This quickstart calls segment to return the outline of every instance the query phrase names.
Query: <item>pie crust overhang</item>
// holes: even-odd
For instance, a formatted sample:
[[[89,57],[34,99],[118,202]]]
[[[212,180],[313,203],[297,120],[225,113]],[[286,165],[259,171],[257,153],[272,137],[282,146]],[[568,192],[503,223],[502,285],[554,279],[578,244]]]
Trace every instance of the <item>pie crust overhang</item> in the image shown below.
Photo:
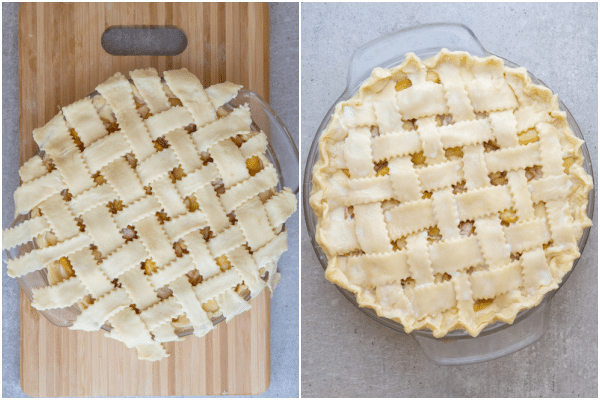
[[[458,328],[476,337],[486,325],[496,321],[512,323],[518,312],[538,305],[548,291],[556,289],[579,255],[578,240],[591,221],[587,216],[588,193],[594,183],[581,166],[584,160],[580,147],[584,142],[573,135],[555,94],[533,83],[524,68],[507,68],[498,57],[477,58],[466,53],[444,50],[424,62],[410,52],[401,64],[391,69],[376,68],[353,97],[338,104],[319,140],[320,157],[314,167],[310,203],[318,219],[315,238],[329,260],[325,278],[355,294],[359,306],[373,308],[378,315],[402,323],[407,334],[416,329],[430,328],[436,338]]]
[[[22,183],[15,193],[16,214],[29,214],[30,218],[3,233],[3,248],[8,249],[35,240],[36,249],[7,261],[9,276],[18,277],[46,267],[50,286],[33,289],[33,306],[40,310],[77,306],[81,312],[70,329],[94,331],[107,324],[112,328],[107,335],[137,349],[138,358],[154,361],[168,356],[162,342],[182,340],[177,334],[181,329],[192,326],[195,336],[203,336],[213,329],[213,321],[220,316],[227,321],[250,308],[247,298],[256,296],[267,286],[272,292],[280,277],[276,269],[278,259],[287,248],[287,233],[282,224],[296,209],[296,197],[287,187],[277,193],[278,174],[266,155],[267,135],[251,129],[252,118],[248,104],[232,109],[222,106],[236,96],[241,87],[228,82],[204,88],[198,78],[185,69],[165,71],[163,80],[153,68],[130,71],[131,82],[119,72],[96,88],[97,93],[65,107],[43,127],[34,130],[33,136],[41,151],[19,168]]]

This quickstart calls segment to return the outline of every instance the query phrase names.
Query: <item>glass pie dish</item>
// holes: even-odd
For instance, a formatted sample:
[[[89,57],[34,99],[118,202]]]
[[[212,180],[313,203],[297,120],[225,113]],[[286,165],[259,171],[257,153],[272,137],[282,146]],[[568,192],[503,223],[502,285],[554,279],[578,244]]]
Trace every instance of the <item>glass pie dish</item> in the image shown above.
[[[247,90],[240,90],[235,98],[223,106],[230,111],[246,103],[249,107],[252,118],[251,130],[256,131],[263,131],[266,135],[268,140],[266,156],[276,169],[279,179],[277,190],[281,190],[284,186],[289,188],[297,195],[299,188],[298,165],[299,156],[296,142],[281,120],[269,105],[257,93]],[[54,325],[63,327],[72,325],[76,318],[81,312],[77,306],[39,311]],[[21,287],[30,300],[34,299],[32,289],[49,285],[48,273],[46,268],[26,274],[18,279]],[[5,251],[8,259],[14,259],[36,248],[35,240]],[[193,327],[176,328],[177,335],[181,337],[193,334]],[[11,224],[11,228],[30,218],[30,214],[20,216]],[[214,325],[226,319],[222,316],[212,320]],[[106,331],[110,331],[110,326],[105,324],[101,327]],[[249,300],[249,294],[245,300]],[[93,92],[90,97],[95,96]]]
[[[312,189],[313,168],[319,157],[318,145],[320,137],[326,128],[337,104],[354,96],[375,67],[390,68],[401,63],[406,53],[411,52],[423,60],[430,58],[445,48],[451,51],[465,51],[475,56],[484,57],[493,55],[484,49],[478,40],[467,27],[457,24],[430,24],[398,31],[375,40],[358,49],[351,58],[346,89],[339,99],[333,105],[320,125],[308,155],[303,184],[303,201],[306,222],[313,246],[321,264],[326,270],[328,262],[326,255],[317,243],[315,237],[317,218],[308,202]],[[547,294],[538,306],[519,313],[513,323],[496,322],[489,325],[475,338],[461,330],[455,330],[440,338],[435,338],[429,329],[415,330],[410,334],[417,342],[432,361],[442,365],[455,365],[466,364],[494,359],[511,353],[531,344],[541,337],[546,330],[548,319],[549,303],[556,290]],[[359,308],[375,320],[399,332],[404,332],[404,326],[389,319],[380,317],[370,308]],[[568,110],[559,99],[559,108],[566,113],[568,123],[575,136],[583,140],[582,133]],[[584,159],[583,168],[591,177],[593,173],[589,154],[584,144],[582,148]],[[591,190],[588,194],[587,216],[592,219],[594,199],[594,194]],[[578,242],[579,252],[582,254],[590,229],[586,228]],[[358,306],[354,294],[344,289],[337,287],[354,305]],[[530,73],[528,73],[534,84],[548,87]],[[520,66],[503,58],[504,63],[507,67],[516,68]],[[559,289],[569,276],[570,272],[563,279]],[[570,271],[576,267],[576,259]]]

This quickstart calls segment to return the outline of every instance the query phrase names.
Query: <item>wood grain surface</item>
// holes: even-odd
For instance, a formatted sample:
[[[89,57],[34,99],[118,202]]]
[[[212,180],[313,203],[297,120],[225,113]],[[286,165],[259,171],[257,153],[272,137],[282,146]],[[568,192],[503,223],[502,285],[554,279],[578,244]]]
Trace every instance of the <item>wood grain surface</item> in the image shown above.
[[[24,162],[34,154],[37,147],[32,138],[32,129],[43,125],[63,107],[93,92],[96,86],[118,71],[124,74],[136,68],[153,67],[160,71],[185,67],[197,75],[205,86],[229,80],[258,93],[268,101],[269,93],[269,18],[267,4],[254,3],[22,3],[19,12],[19,52],[20,164]],[[189,336],[180,342],[166,343],[166,347],[171,356],[159,362],[138,361],[134,349],[127,349],[122,343],[104,337],[103,331],[93,333],[74,331],[54,326],[33,308],[25,294],[21,290],[21,387],[30,396],[52,397],[75,396],[167,396],[235,394],[239,395],[263,393],[268,387],[270,378],[270,320],[269,293],[266,289],[260,296],[251,301],[252,309],[226,324],[222,323],[204,338]],[[111,26],[174,26],[184,31],[188,41],[186,50],[175,56],[113,56],[105,52],[101,45],[101,35]]]

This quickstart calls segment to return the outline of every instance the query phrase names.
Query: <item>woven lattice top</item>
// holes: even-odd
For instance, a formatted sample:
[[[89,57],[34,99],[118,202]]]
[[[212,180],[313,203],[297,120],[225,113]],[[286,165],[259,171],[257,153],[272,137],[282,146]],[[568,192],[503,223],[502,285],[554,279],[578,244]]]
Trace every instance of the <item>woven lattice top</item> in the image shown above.
[[[319,140],[320,158],[313,171],[313,190],[310,201],[318,219],[316,239],[328,257],[327,279],[355,293],[359,304],[376,310],[379,315],[401,322],[407,331],[429,327],[437,338],[458,327],[476,335],[493,320],[512,322],[519,310],[537,305],[548,291],[556,288],[579,255],[577,243],[584,228],[592,224],[586,214],[587,194],[593,183],[582,167],[581,141],[572,134],[556,97],[547,89],[533,84],[524,68],[508,69],[497,57],[477,58],[463,52],[443,51],[424,62],[411,53],[393,70],[376,69],[354,97],[337,105],[333,117]]]
[[[67,106],[43,127],[35,130],[33,136],[43,154],[30,159],[20,169],[22,184],[15,193],[16,212],[22,214],[31,213],[31,219],[3,233],[3,248],[10,248],[34,239],[38,248],[8,262],[9,276],[17,277],[46,267],[51,285],[33,290],[33,305],[40,310],[67,307],[76,303],[82,311],[70,329],[99,330],[104,323],[111,326],[110,336],[136,349],[140,359],[159,360],[167,355],[161,342],[177,340],[176,329],[190,325],[198,337],[213,329],[213,319],[219,315],[228,320],[251,307],[245,299],[258,295],[267,285],[272,291],[278,280],[277,261],[288,245],[283,223],[296,209],[295,195],[287,188],[276,194],[278,174],[266,156],[267,137],[264,132],[252,131],[250,110],[246,104],[230,111],[222,106],[235,96],[241,87],[228,83],[214,85],[205,90],[197,78],[185,69],[164,72],[164,81],[153,68],[130,72],[131,82],[119,73],[97,87],[97,94]]]

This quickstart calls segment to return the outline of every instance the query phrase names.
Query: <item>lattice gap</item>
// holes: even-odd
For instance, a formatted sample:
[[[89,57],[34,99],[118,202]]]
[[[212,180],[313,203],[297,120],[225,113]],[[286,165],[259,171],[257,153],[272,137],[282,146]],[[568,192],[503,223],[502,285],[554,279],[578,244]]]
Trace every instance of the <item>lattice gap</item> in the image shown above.
[[[165,149],[170,147],[170,145],[163,135],[155,140],[152,141],[156,150],[159,152],[163,151]]]
[[[111,107],[101,95],[97,93],[91,97],[92,103],[96,110],[102,122],[109,134],[110,134],[119,130],[119,125],[116,120],[116,117]]]
[[[490,183],[494,186],[503,186],[508,184],[507,173],[507,171],[497,171],[499,172],[490,173],[488,176],[490,180]]]
[[[183,239],[181,239],[174,243],[173,244],[173,248],[177,257],[179,258],[183,257],[184,254],[189,254],[189,249],[188,251],[187,246],[185,243]]]
[[[125,243],[127,243],[139,238],[136,231],[134,226],[130,225],[129,225],[119,231],[120,232],[122,236],[124,240],[125,238]]]
[[[483,142],[484,150],[485,153],[499,150],[500,148],[499,144],[498,144],[496,139],[492,139],[494,140],[489,140],[485,142]]]
[[[438,127],[445,126],[454,125],[453,115],[451,114],[439,114],[435,116],[435,120]]]
[[[434,275],[434,282],[437,284],[449,281],[453,278],[452,277],[450,274],[446,273],[437,273],[435,274]]]
[[[543,171],[541,166],[539,165],[533,165],[535,166],[527,167],[525,169],[525,174],[528,181],[535,180],[539,179],[543,177]]]

